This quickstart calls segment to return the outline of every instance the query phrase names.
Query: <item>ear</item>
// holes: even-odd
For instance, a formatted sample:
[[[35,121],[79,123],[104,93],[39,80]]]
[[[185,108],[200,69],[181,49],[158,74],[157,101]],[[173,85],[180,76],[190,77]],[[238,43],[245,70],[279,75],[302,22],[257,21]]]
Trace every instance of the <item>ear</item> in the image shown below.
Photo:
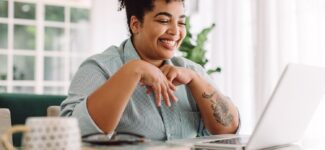
[[[139,34],[141,23],[137,18],[136,16],[131,16],[130,23],[130,28],[133,34],[136,35],[138,32]]]

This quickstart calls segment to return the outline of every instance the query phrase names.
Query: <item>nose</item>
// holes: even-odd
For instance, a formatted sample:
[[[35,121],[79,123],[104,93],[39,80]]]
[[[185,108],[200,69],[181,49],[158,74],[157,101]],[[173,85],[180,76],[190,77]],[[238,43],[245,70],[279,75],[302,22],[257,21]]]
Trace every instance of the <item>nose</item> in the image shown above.
[[[168,34],[171,35],[175,36],[179,35],[180,31],[180,30],[177,23],[172,23],[169,27],[167,31]]]

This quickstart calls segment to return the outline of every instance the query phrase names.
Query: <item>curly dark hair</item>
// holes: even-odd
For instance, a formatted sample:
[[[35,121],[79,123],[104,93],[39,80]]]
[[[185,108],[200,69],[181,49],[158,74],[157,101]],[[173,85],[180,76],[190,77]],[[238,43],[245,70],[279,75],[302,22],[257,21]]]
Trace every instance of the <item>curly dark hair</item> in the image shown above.
[[[118,1],[120,5],[118,9],[120,11],[124,9],[125,7],[126,12],[128,28],[132,38],[133,34],[130,28],[130,22],[131,16],[135,16],[140,22],[143,22],[143,18],[146,12],[149,12],[153,10],[154,6],[154,4],[153,4],[155,0],[118,0]],[[165,0],[166,4],[174,0]],[[184,0],[178,0],[176,1],[180,1],[184,3]]]

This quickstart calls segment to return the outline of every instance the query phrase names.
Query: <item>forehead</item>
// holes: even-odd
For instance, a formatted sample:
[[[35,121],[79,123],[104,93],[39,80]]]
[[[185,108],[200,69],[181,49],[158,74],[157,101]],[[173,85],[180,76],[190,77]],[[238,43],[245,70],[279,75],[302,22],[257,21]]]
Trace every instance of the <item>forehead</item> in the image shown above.
[[[148,12],[149,13],[153,14],[161,12],[167,12],[173,15],[184,15],[185,13],[184,3],[180,0],[171,0],[168,2],[165,0],[154,0],[153,2],[153,6],[154,6],[152,11]]]

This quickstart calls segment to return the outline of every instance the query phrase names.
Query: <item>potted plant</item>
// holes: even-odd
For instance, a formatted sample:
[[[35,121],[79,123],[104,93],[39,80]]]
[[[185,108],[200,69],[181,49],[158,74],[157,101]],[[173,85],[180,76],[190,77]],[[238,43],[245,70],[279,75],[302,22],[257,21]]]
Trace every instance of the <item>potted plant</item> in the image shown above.
[[[208,59],[206,57],[206,51],[204,48],[205,42],[207,41],[207,37],[208,35],[215,26],[215,24],[213,24],[209,27],[202,29],[201,32],[198,33],[196,39],[194,39],[192,34],[190,30],[191,26],[190,25],[190,19],[188,16],[186,19],[186,27],[187,33],[179,49],[182,52],[183,56],[184,57],[195,62],[199,64],[203,67],[208,63]],[[221,72],[221,68],[219,67],[215,67],[217,68],[208,69],[207,73],[210,74],[217,72]]]

